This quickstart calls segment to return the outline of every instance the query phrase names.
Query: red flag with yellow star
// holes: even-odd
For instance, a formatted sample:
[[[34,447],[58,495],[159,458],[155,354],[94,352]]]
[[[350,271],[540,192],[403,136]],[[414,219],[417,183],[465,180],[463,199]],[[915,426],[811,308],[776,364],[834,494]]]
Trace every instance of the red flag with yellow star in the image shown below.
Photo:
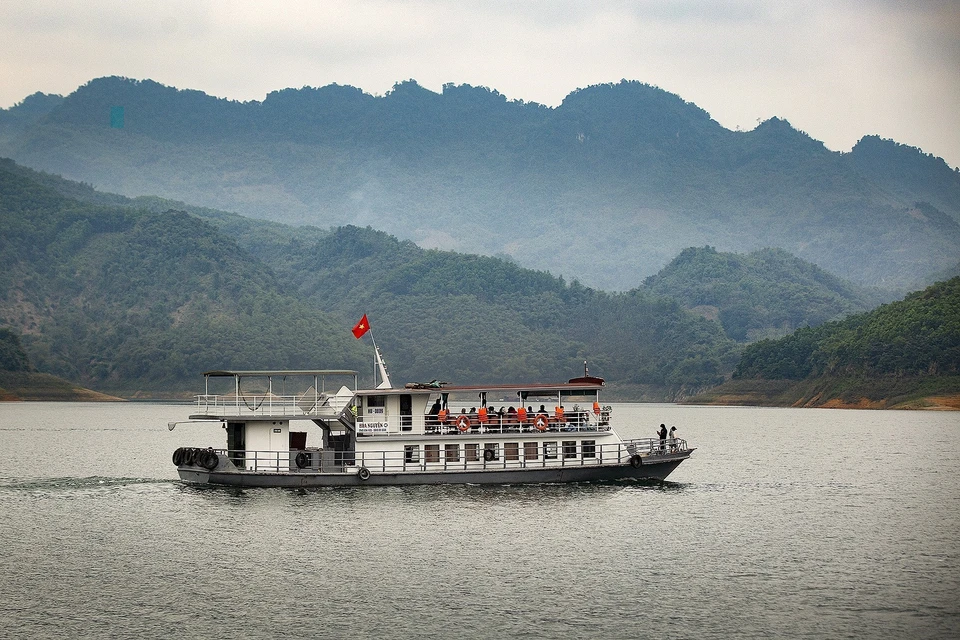
[[[353,327],[352,332],[356,339],[360,339],[368,330],[369,332],[370,326],[366,314],[364,314],[358,323]]]

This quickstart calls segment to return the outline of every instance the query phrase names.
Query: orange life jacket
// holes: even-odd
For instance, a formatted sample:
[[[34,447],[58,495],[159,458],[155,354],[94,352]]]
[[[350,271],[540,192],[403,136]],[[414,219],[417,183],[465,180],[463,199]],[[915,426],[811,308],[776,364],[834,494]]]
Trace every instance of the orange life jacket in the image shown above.
[[[600,403],[595,401],[593,404],[593,411],[596,415],[600,415],[601,411]]]
[[[486,423],[488,420],[487,414],[487,410],[485,407],[481,407],[478,411],[478,417],[480,423]]]
[[[558,407],[555,407],[555,416],[558,421],[562,421],[564,418],[564,411],[563,407],[559,406],[556,406]]]
[[[438,414],[438,418],[440,423],[445,423],[447,419],[448,415],[448,410],[446,409],[441,409]]]
[[[519,422],[523,422],[526,420],[527,416],[527,412],[525,408],[522,407],[517,410],[517,415]]]

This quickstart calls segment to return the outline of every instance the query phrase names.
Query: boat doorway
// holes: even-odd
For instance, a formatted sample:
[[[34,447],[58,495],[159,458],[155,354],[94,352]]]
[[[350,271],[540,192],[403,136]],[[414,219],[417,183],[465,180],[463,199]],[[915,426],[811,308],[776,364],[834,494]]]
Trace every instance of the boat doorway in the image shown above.
[[[245,454],[245,423],[241,422],[227,422],[227,446],[228,454],[232,463],[240,469],[244,468]]]
[[[400,421],[401,431],[412,431],[412,396],[409,394],[404,394],[400,396]]]

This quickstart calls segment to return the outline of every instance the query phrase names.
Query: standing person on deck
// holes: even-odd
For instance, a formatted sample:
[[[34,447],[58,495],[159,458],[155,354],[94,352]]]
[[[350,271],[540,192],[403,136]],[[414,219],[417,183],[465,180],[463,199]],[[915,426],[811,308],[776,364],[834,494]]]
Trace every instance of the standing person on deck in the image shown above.
[[[672,426],[669,432],[670,440],[670,445],[671,451],[676,451],[678,447],[677,436],[677,430],[675,426]]]
[[[661,424],[658,433],[660,441],[660,452],[664,452],[665,450],[666,439],[668,434],[667,428],[666,428],[665,424]]]

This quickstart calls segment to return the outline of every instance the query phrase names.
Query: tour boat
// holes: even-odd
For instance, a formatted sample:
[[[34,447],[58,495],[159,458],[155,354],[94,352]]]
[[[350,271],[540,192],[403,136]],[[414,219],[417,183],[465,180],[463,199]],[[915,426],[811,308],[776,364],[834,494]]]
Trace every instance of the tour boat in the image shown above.
[[[599,404],[604,379],[586,375],[561,383],[509,384],[458,386],[435,381],[392,388],[387,377],[376,388],[358,389],[358,372],[346,370],[288,371],[206,371],[205,394],[196,396],[196,409],[189,421],[219,421],[226,433],[226,448],[178,448],[172,455],[181,480],[195,483],[258,487],[332,487],[369,485],[550,483],[642,479],[663,480],[694,451],[680,438],[622,439],[613,428],[613,408]],[[211,393],[211,386],[228,386],[227,393]],[[353,383],[330,386],[336,378]]]

